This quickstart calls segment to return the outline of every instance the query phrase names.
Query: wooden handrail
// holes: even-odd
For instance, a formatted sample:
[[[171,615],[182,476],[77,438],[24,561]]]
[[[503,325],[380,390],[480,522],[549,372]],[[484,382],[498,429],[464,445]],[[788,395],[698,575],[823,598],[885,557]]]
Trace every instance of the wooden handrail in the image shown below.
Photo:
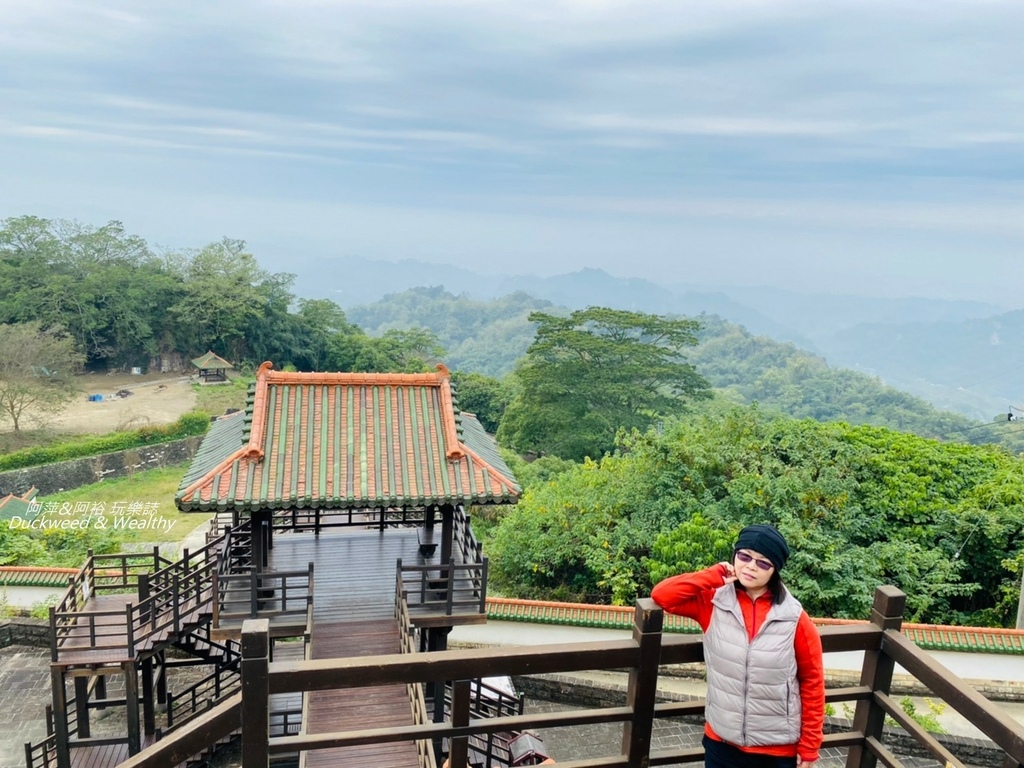
[[[633,640],[574,644],[448,651],[426,654],[404,654],[346,659],[271,662],[265,668],[267,697],[271,694],[443,680],[464,680],[497,675],[527,675],[597,669],[629,669],[634,678],[629,690],[652,688],[652,668],[643,673],[644,663],[667,664],[701,660],[704,648],[700,635],[660,637],[660,624],[650,623],[646,632],[636,630]],[[1018,725],[898,632],[903,596],[892,588],[883,588],[876,598],[873,625],[835,625],[820,630],[825,653],[861,650],[869,654],[863,676],[877,686],[863,684],[829,692],[829,701],[854,701],[871,716],[861,721],[873,729],[876,722],[872,706],[906,721],[886,694],[888,664],[898,663],[982,729],[1018,765],[1024,755],[1024,735]],[[701,750],[689,749],[648,753],[641,730],[648,719],[698,712],[701,703],[644,704],[631,693],[628,706],[575,712],[476,720],[463,724],[439,723],[271,738],[265,742],[267,754],[414,739],[457,739],[502,731],[604,722],[632,723],[623,749],[633,757],[613,757],[572,762],[574,766],[634,765],[645,759],[651,765],[664,765],[700,758]],[[857,759],[849,768],[865,768],[875,760],[898,765],[881,741],[881,732],[857,726],[851,732],[827,736],[827,746],[848,746]],[[954,767],[960,764],[949,751],[905,722],[909,730],[938,758]],[[658,646],[658,652],[644,647],[645,637]],[[650,706],[651,717],[644,715],[642,706]],[[399,603],[395,608],[400,618],[404,611]]]

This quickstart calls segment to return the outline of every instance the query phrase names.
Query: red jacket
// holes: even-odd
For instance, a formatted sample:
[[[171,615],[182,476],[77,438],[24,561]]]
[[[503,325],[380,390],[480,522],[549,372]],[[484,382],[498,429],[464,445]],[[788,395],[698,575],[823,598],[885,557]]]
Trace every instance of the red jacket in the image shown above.
[[[818,760],[824,720],[824,675],[821,640],[818,632],[806,612],[802,612],[796,628],[794,647],[801,697],[801,734],[799,742],[793,745],[739,748],[746,752],[783,757],[799,756],[804,763]],[[716,590],[724,585],[727,572],[724,566],[720,564],[697,572],[670,577],[655,585],[651,598],[667,612],[695,619],[703,630],[707,632],[714,610],[712,600]],[[752,600],[743,589],[737,589],[737,596],[749,636],[752,640],[759,630],[772,604],[770,592],[766,592],[756,600]],[[722,740],[706,723],[705,732],[709,737],[718,741]]]

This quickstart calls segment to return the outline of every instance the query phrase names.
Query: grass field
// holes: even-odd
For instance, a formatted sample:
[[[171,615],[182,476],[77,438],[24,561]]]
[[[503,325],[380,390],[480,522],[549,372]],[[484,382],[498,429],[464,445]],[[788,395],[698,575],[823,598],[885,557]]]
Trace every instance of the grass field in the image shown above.
[[[196,394],[196,407],[213,416],[222,415],[228,408],[244,409],[249,385],[255,380],[251,378],[236,378],[227,383],[217,384],[193,384],[192,389]]]
[[[131,526],[134,519],[136,527],[124,527],[115,529],[119,539],[127,543],[142,542],[178,542],[210,517],[209,513],[181,513],[175,507],[173,498],[188,465],[183,464],[137,473],[131,477],[109,480],[60,493],[38,498],[46,510],[48,503],[88,505],[89,509],[101,510],[109,526],[113,526],[115,517],[127,526]]]

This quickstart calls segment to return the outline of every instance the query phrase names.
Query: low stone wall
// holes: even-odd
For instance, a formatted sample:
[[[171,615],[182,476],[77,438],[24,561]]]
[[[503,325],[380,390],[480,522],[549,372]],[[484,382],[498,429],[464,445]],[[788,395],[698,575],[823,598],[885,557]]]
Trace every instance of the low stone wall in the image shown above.
[[[18,618],[0,621],[0,648],[16,645],[43,647],[51,647],[49,621],[27,618]]]
[[[189,461],[194,455],[203,437],[198,435],[169,442],[22,469],[12,470],[0,473],[0,497],[13,493],[20,496],[35,486],[42,496],[76,488],[106,479],[128,476],[136,472]]]

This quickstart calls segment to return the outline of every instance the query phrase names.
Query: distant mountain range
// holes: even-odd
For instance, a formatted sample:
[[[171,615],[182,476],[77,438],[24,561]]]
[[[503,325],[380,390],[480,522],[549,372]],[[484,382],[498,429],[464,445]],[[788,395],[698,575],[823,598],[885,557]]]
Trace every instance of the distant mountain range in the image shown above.
[[[986,420],[1024,399],[1024,344],[1015,343],[1024,327],[1024,311],[1006,312],[1004,308],[981,302],[915,298],[880,298],[840,294],[804,294],[772,287],[716,286],[659,283],[637,278],[617,278],[599,269],[587,269],[545,278],[526,275],[488,275],[454,267],[416,261],[384,262],[355,258],[291,265],[300,276],[296,286],[299,295],[330,298],[347,309],[368,305],[390,294],[421,286],[443,286],[447,291],[476,300],[489,300],[518,291],[572,309],[595,305],[655,313],[689,315],[714,314],[745,327],[752,333],[791,343],[825,357],[833,365],[851,368],[880,377],[883,382],[965,415]]]

